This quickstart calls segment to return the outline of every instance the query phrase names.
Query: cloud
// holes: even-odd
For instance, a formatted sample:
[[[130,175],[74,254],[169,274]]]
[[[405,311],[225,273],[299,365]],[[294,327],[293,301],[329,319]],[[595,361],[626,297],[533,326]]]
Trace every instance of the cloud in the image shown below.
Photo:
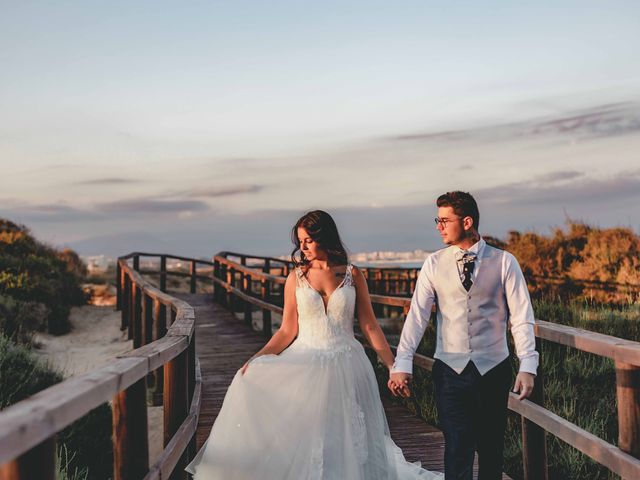
[[[21,223],[28,222],[51,222],[62,223],[78,221],[89,221],[101,219],[103,217],[99,214],[90,210],[80,209],[62,204],[28,204],[23,203],[11,205],[8,207],[0,208],[0,215],[10,218],[19,219]]]
[[[190,211],[207,211],[211,209],[208,204],[204,202],[195,200],[163,200],[155,198],[140,198],[138,199],[132,199],[122,200],[97,204],[95,207],[97,211],[109,213],[124,213],[128,214],[137,213],[170,213]]]
[[[573,179],[584,176],[584,173],[572,170],[568,170],[564,171],[558,171],[540,175],[535,177],[533,180],[536,182],[547,183],[555,183]]]
[[[104,185],[108,186],[112,185],[127,184],[138,183],[138,180],[123,178],[111,177],[113,178],[104,178],[87,180],[75,182],[72,184],[77,185]]]
[[[586,179],[578,172],[563,171],[542,175],[534,178],[530,181],[515,182],[475,191],[477,197],[489,203],[500,204],[525,204],[546,205],[551,204],[562,205],[584,203],[601,203],[640,198],[640,170],[621,173],[607,179]],[[559,184],[560,180],[568,180],[573,180]]]
[[[235,186],[219,187],[213,187],[197,188],[177,193],[172,195],[178,197],[182,196],[190,198],[208,198],[225,197],[237,195],[258,193],[264,189],[264,187],[260,185],[233,185]]]
[[[584,140],[597,138],[612,137],[640,132],[640,103],[628,101],[612,104],[605,104],[583,109],[570,111],[566,114],[553,117],[535,118],[523,121],[505,123],[465,129],[417,133],[413,133],[388,137],[385,140],[404,143],[443,142],[451,143],[472,141],[479,142],[507,141],[517,139],[532,139],[540,137],[557,136],[568,136],[572,139]]]

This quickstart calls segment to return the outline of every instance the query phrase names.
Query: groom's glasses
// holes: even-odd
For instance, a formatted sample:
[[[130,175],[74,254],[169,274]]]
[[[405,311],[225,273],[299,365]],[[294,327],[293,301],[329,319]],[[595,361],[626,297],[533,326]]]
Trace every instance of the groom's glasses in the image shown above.
[[[454,219],[445,218],[435,217],[434,221],[435,221],[436,226],[441,226],[442,228],[446,228],[447,224],[448,223],[459,219],[461,217],[457,217]]]

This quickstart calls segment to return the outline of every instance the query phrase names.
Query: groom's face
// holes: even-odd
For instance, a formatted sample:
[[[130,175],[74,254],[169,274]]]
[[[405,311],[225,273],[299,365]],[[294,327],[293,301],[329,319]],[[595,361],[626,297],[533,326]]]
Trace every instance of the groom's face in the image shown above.
[[[448,245],[455,245],[461,242],[465,237],[465,231],[463,225],[463,219],[454,213],[453,207],[447,206],[438,208],[438,216],[441,222],[437,224],[437,228],[441,236],[443,242]]]

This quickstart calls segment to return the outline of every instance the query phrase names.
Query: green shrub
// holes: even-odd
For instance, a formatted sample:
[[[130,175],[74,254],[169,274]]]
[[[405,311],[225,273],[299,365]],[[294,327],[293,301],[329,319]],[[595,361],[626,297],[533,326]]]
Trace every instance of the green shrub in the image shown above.
[[[9,313],[0,310],[0,322],[7,326],[7,330],[0,330],[11,337],[19,336],[29,328],[16,326],[14,322],[33,316],[19,311],[31,309],[35,303],[46,306],[46,310],[37,327],[42,330],[57,334],[66,333],[70,328],[68,317],[71,306],[84,304],[86,300],[80,284],[87,271],[76,253],[70,250],[58,251],[37,241],[26,228],[0,218],[0,295],[12,298],[18,302],[11,306]]]
[[[38,359],[25,347],[13,344],[5,335],[0,335],[0,409],[5,408],[63,380],[63,375]]]
[[[57,434],[59,472],[57,477],[61,479],[78,480],[85,478],[104,479],[110,478],[112,469],[111,410],[107,404],[103,404],[90,412]],[[36,358],[26,347],[13,344],[8,338],[0,334],[0,409],[3,409],[63,380],[62,374],[54,370],[50,366]]]

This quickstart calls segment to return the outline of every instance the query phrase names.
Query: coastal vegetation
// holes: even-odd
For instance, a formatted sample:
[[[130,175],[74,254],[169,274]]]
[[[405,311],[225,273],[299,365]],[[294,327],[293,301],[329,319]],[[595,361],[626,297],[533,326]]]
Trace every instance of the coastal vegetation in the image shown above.
[[[613,228],[603,228],[591,226],[583,222],[568,220],[565,228],[555,228],[549,237],[533,232],[510,231],[504,240],[485,235],[487,242],[511,252],[519,261],[533,298],[555,298],[565,303],[578,297],[588,299],[590,303],[621,304],[640,301],[640,237],[630,228],[619,227]]]
[[[34,331],[44,331],[54,334],[64,334],[70,330],[69,313],[72,306],[84,304],[85,298],[81,286],[86,270],[78,255],[71,250],[57,250],[40,242],[24,227],[0,218],[0,410],[20,401],[63,380],[63,374],[37,358],[31,350],[37,346],[33,340]],[[111,437],[111,410],[105,403],[57,434],[58,480],[106,479],[111,477],[112,452]]]

